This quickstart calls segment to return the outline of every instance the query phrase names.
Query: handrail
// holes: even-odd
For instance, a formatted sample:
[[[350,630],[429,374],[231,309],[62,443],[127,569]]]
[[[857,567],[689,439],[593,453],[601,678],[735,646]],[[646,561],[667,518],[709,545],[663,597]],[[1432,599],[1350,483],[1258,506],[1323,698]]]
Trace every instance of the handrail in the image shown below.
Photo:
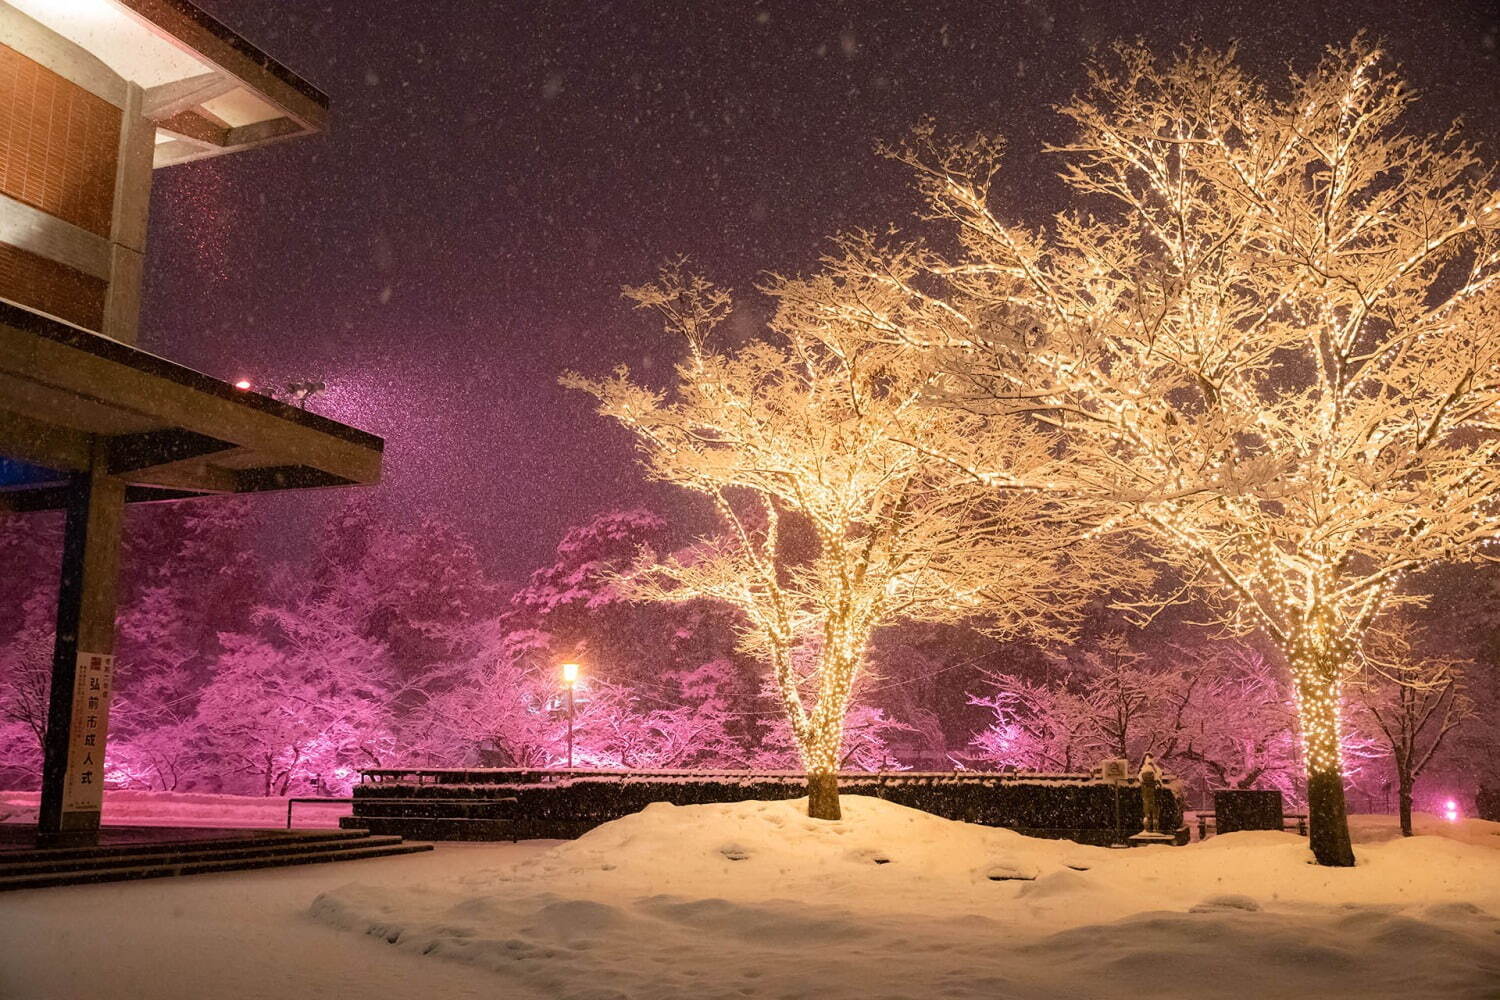
[[[1284,813],[1282,828],[1284,832],[1292,825],[1290,821],[1295,820],[1296,833],[1301,836],[1307,836],[1309,815],[1305,813]],[[1198,838],[1200,842],[1207,839],[1209,824],[1213,825],[1217,835],[1217,816],[1211,812],[1205,811],[1197,811]]]
[[[293,805],[297,803],[347,803],[352,804],[355,800],[351,797],[295,797],[287,799],[287,813],[286,828],[291,830]]]
[[[469,768],[370,768],[361,770],[360,784],[378,784],[389,781],[413,781],[417,783],[464,783],[465,778],[477,779],[478,783],[536,783],[581,778],[692,779],[701,780],[724,779],[805,779],[805,772],[794,770],[739,770],[635,769],[493,768],[473,767]],[[1098,775],[1078,772],[979,771],[840,771],[840,778],[885,781],[908,779],[1001,782],[1025,782],[1040,781],[1084,784],[1099,781]],[[1133,786],[1137,783],[1133,778],[1124,783]],[[1175,782],[1175,778],[1168,776],[1167,783]]]

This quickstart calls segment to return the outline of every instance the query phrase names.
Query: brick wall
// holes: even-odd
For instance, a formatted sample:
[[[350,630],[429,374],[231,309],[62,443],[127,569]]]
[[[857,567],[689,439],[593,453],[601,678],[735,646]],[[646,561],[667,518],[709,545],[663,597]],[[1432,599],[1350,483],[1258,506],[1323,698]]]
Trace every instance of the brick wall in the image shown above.
[[[119,109],[6,46],[0,44],[0,193],[101,236],[109,236],[120,125]],[[97,331],[101,322],[106,282],[15,247],[0,243],[0,296]]]
[[[105,281],[5,243],[0,243],[0,296],[35,310],[47,313],[89,330],[101,330],[107,287]]]

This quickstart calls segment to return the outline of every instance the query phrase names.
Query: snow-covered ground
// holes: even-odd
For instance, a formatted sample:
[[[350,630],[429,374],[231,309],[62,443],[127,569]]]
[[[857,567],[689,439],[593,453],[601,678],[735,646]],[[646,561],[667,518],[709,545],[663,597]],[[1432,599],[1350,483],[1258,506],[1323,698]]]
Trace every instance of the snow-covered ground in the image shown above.
[[[1357,997],[1361,1000],[1496,996],[1500,977],[1500,823],[1421,821],[1425,836],[1393,839],[1384,817],[1357,822],[1359,868],[1329,871],[1309,864],[1305,841],[1291,834],[1241,833],[1185,847],[1110,851],[959,824],[869,798],[844,797],[845,822],[808,821],[793,802],[649,808],[566,844],[440,845],[434,854],[295,870],[0,895],[0,997],[88,997],[78,955],[107,968],[111,997],[411,997],[722,998],[738,997],[896,998]]]

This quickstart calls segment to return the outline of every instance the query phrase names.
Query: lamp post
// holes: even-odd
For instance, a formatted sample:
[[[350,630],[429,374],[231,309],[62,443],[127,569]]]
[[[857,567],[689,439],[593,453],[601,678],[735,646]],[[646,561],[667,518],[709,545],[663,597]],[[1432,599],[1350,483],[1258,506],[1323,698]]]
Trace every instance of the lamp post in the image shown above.
[[[569,663],[561,664],[562,678],[566,690],[568,719],[567,742],[567,768],[571,770],[573,766],[574,692],[578,677],[579,668],[578,663]]]

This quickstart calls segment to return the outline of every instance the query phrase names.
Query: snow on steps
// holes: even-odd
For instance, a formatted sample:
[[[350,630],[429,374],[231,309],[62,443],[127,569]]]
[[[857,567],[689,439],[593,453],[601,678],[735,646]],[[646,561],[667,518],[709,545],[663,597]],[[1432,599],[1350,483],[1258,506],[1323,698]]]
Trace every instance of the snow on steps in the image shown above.
[[[44,848],[0,852],[0,891],[270,868],[366,859],[431,851],[431,844],[407,844],[400,837],[373,835],[364,830],[206,839],[187,842],[121,845],[92,848]]]

